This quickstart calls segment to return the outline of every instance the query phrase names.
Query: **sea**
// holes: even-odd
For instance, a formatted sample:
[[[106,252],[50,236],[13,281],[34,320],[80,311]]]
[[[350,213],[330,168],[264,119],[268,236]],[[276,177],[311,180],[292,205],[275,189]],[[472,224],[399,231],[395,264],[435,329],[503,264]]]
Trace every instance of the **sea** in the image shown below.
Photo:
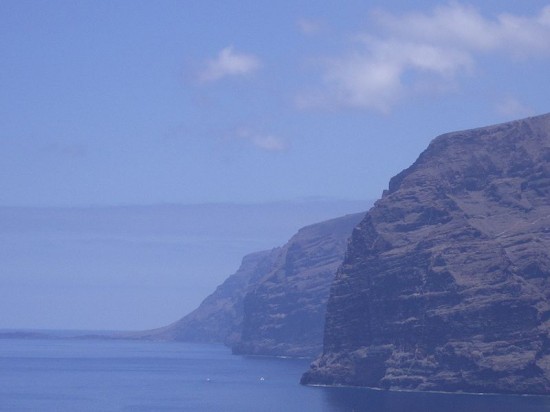
[[[88,411],[197,411],[236,412],[259,411],[296,412],[318,411],[323,412],[357,411],[380,412],[456,412],[535,412],[550,411],[550,397],[537,396],[451,394],[383,391],[361,388],[308,387],[299,384],[300,375],[308,368],[310,360],[243,356],[232,355],[228,348],[217,345],[119,340],[53,339],[0,339],[0,412],[29,411],[81,412]]]

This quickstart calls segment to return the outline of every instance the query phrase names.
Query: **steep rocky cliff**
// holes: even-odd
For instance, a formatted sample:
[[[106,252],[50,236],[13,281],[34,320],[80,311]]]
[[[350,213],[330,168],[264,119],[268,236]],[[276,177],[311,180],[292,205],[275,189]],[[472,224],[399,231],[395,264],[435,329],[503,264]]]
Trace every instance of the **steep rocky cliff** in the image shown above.
[[[325,311],[331,283],[337,268],[342,262],[348,239],[354,226],[362,219],[365,213],[358,213],[315,224],[303,228],[282,247],[247,255],[243,260],[240,268],[203,301],[197,309],[173,324],[154,330],[123,335],[127,338],[170,340],[193,342],[222,342],[233,347],[235,353],[262,355],[313,356],[319,353],[322,347],[322,337]]]
[[[412,166],[391,179],[389,188],[354,231],[344,260],[333,283],[327,311],[323,353],[301,380],[307,384],[340,384],[399,389],[550,394],[550,114],[489,127],[443,135],[435,139]]]
[[[250,288],[244,299],[244,315],[241,338],[233,347],[234,353],[245,354],[285,356],[313,356],[319,353],[322,347],[324,320],[330,286],[338,267],[343,259],[349,237],[353,229],[365,214],[361,213],[346,216],[302,228],[281,250],[273,267],[259,282]]]

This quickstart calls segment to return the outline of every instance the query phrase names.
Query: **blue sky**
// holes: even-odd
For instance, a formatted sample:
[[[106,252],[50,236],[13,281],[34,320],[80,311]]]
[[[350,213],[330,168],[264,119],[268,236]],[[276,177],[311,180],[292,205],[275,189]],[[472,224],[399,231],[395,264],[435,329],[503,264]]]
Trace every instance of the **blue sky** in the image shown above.
[[[315,196],[346,199],[378,198],[390,177],[409,165],[436,135],[453,130],[475,127],[547,112],[550,83],[547,78],[550,50],[550,11],[546,1],[420,2],[345,1],[341,2],[286,1],[276,2],[252,1],[2,1],[0,5],[0,116],[0,206],[49,206],[278,201]]]
[[[0,327],[137,329],[165,325],[192,309],[229,274],[235,271],[243,254],[280,245],[302,225],[366,208],[386,189],[390,178],[411,164],[435,136],[446,132],[493,124],[550,111],[550,2],[491,0],[481,2],[443,1],[205,1],[1,0],[0,5],[0,241],[0,308],[4,316]],[[166,210],[161,206],[140,210],[139,205],[198,205],[173,214],[179,234],[165,234]],[[124,222],[133,217],[150,221],[137,236]],[[103,226],[114,221],[112,231],[99,232],[88,222],[98,213]],[[110,206],[137,206],[128,217]],[[231,224],[241,222],[238,232]]]

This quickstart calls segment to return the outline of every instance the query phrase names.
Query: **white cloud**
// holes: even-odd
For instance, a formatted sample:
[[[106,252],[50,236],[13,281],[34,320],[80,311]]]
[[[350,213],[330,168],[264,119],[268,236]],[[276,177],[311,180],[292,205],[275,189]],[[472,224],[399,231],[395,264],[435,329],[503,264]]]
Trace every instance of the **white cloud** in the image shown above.
[[[428,42],[432,44],[475,52],[500,51],[517,55],[524,55],[543,52],[550,53],[550,44],[547,39],[550,34],[550,6],[544,7],[537,16],[531,17],[517,16],[505,13],[497,16],[493,19],[486,19],[473,7],[454,2],[447,5],[438,7],[430,14],[413,13],[401,16],[397,16],[381,12],[374,13],[377,22],[389,36],[405,39],[417,42]]]
[[[271,152],[280,152],[287,151],[290,147],[288,143],[283,139],[279,137],[269,134],[265,134],[257,133],[249,129],[245,128],[240,128],[236,134],[237,138],[245,140],[251,143],[255,147],[261,150]]]
[[[364,107],[387,112],[392,104],[400,97],[402,90],[400,79],[402,68],[390,62],[358,56],[354,56],[343,60],[336,60],[331,62],[325,75],[325,82],[331,88],[330,92],[339,105]]]
[[[329,90],[329,94],[334,98],[339,105],[365,108],[388,112],[395,103],[413,89],[405,83],[404,76],[407,72],[414,71],[418,75],[427,74],[437,76],[436,79],[448,81],[458,72],[469,72],[473,64],[470,56],[466,53],[456,50],[439,47],[425,43],[416,43],[403,40],[382,40],[366,36],[362,41],[364,47],[362,51],[341,59],[335,59],[326,65],[324,80]]]
[[[233,47],[229,46],[220,51],[216,59],[211,60],[207,63],[206,67],[199,75],[199,80],[203,82],[208,82],[215,81],[227,76],[241,76],[250,74],[260,68],[261,64],[259,59],[253,55],[241,53],[234,51]]]
[[[316,105],[349,106],[387,112],[402,99],[425,90],[447,90],[446,85],[455,83],[463,76],[475,73],[476,59],[483,54],[500,52],[504,57],[525,58],[535,55],[550,55],[550,6],[545,7],[537,16],[529,17],[501,14],[492,19],[485,18],[475,7],[461,5],[457,2],[435,8],[431,13],[411,13],[403,15],[396,15],[380,11],[373,13],[374,30],[354,36],[351,53],[324,61],[323,90],[312,94],[299,96],[298,104],[301,108]]]

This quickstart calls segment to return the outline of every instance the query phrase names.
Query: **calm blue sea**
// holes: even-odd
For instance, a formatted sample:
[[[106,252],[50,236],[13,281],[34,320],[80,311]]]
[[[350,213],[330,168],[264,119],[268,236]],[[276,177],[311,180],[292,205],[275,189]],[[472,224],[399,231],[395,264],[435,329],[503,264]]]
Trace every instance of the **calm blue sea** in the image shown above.
[[[217,411],[235,412],[258,411],[297,412],[315,411],[424,412],[430,411],[503,412],[511,411],[526,412],[550,411],[550,397],[477,395],[457,395],[376,391],[367,389],[304,387],[298,384],[301,374],[308,366],[308,360],[300,360],[234,356],[224,346],[131,341],[45,340],[0,339],[0,411],[54,411],[58,412],[109,411]]]

